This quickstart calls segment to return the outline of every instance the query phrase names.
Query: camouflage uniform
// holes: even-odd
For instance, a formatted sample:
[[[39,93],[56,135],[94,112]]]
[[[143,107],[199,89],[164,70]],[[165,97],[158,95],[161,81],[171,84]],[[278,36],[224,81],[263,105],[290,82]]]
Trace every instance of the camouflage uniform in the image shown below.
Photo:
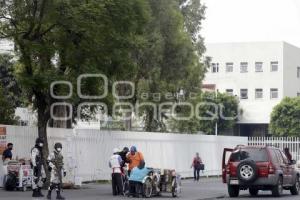
[[[31,153],[31,160],[33,171],[32,187],[33,191],[32,197],[42,197],[44,196],[41,192],[42,187],[46,180],[46,174],[44,168],[44,161],[43,157],[42,148],[44,143],[42,139],[40,138],[39,137],[36,141],[36,143],[35,147],[32,148]]]
[[[62,146],[60,143],[56,143],[54,152],[53,152],[49,155],[47,160],[48,164],[48,166],[51,176],[50,181],[50,185],[48,190],[48,194],[47,198],[50,199],[51,199],[51,193],[53,189],[56,189],[57,193],[57,199],[65,199],[60,194],[62,186],[62,177],[66,175],[66,172],[64,168],[63,157],[62,153],[61,152]]]

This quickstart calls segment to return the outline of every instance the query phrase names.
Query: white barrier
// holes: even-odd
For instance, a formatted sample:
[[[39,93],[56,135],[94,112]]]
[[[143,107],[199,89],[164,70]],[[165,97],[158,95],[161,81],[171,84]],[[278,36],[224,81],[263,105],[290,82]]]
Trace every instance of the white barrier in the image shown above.
[[[223,147],[233,147],[239,144],[248,144],[248,137],[215,136],[203,135],[192,135],[164,133],[135,132],[113,131],[103,131],[92,129],[57,129],[49,128],[48,132],[50,152],[53,148],[54,142],[62,142],[64,147],[63,151],[68,172],[68,180],[74,182],[75,177],[81,177],[83,181],[102,180],[106,180],[110,179],[110,170],[108,166],[108,161],[112,153],[112,149],[115,147],[123,148],[125,146],[135,145],[144,155],[147,166],[159,168],[170,168],[175,169],[184,177],[192,177],[191,163],[196,152],[199,152],[202,159],[205,164],[205,175],[221,175],[221,163]],[[7,142],[14,142],[14,156],[23,157],[28,157],[37,135],[37,129],[34,127],[27,127],[7,126]]]

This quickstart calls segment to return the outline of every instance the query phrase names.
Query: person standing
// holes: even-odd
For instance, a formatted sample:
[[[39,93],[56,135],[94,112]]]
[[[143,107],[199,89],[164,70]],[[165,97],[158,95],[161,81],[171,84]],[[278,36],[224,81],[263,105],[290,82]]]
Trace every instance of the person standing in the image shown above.
[[[144,161],[144,157],[142,153],[136,150],[138,149],[134,146],[133,145],[130,149],[130,153],[127,156],[128,161],[129,163],[128,170],[128,174],[130,177],[131,170],[136,167],[142,162],[140,161]]]
[[[46,182],[46,176],[44,168],[44,161],[42,149],[44,145],[44,140],[41,138],[37,138],[34,146],[31,151],[31,161],[33,169],[33,175],[32,186],[33,192],[32,197],[44,197],[44,196],[41,191],[44,183]]]
[[[2,159],[3,163],[8,160],[12,160],[13,155],[12,152],[13,148],[13,144],[12,143],[8,143],[7,146],[7,147],[4,151],[2,155]]]
[[[121,157],[123,161],[122,166],[120,167],[124,168],[126,165],[126,163],[128,163],[127,155],[129,151],[129,148],[128,147],[124,147],[122,151],[120,152],[119,153],[119,154]]]
[[[200,158],[199,153],[196,153],[196,155],[193,160],[191,167],[192,168],[194,168],[194,181],[199,181],[200,177],[200,174],[201,166],[203,163],[202,164],[202,159]]]
[[[47,199],[51,199],[51,194],[53,189],[56,189],[57,194],[56,199],[62,200],[66,199],[62,196],[61,197],[62,180],[62,176],[66,176],[66,172],[64,168],[63,156],[61,152],[62,150],[62,144],[60,143],[56,143],[54,146],[54,151],[49,155],[47,160],[48,166],[48,168],[51,174],[50,183],[50,185],[48,191]]]
[[[113,154],[110,159],[109,164],[109,166],[112,170],[112,187],[113,195],[115,196],[119,195],[123,195],[123,183],[121,167],[123,162],[121,156],[119,155],[119,151],[120,152],[118,148],[114,148],[113,153]]]

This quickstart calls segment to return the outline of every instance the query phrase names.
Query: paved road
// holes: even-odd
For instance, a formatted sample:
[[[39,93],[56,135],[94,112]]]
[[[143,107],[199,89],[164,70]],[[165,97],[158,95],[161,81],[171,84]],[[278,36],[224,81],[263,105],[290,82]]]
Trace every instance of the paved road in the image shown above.
[[[182,193],[178,199],[191,200],[199,200],[222,199],[230,199],[227,194],[226,185],[222,184],[220,179],[208,179],[204,178],[199,183],[188,180],[183,182]],[[84,188],[79,190],[66,190],[62,193],[69,200],[115,200],[132,199],[125,197],[112,197],[111,193],[111,189],[110,185],[106,184],[90,184],[88,185],[84,185]],[[7,192],[0,189],[0,200],[26,200],[31,199],[31,192]],[[269,199],[273,199],[269,192],[264,192],[259,195],[258,198],[251,198],[247,192],[244,190],[239,198],[234,198],[234,200],[261,200],[262,198]],[[291,196],[287,191],[284,196],[284,199],[293,200],[299,199],[299,196]],[[155,199],[172,199],[170,194],[163,194],[163,196],[159,198],[152,198]],[[39,199],[44,199],[43,197]],[[46,191],[43,192],[46,193]]]

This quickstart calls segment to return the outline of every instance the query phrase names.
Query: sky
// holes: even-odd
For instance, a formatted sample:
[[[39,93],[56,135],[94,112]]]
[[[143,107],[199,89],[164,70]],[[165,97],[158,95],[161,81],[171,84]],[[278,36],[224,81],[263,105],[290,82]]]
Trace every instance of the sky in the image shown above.
[[[203,22],[203,28],[201,33],[204,38],[206,43],[231,42],[271,41],[285,41],[294,45],[300,47],[300,0],[201,0],[207,6],[206,14],[206,18]]]

